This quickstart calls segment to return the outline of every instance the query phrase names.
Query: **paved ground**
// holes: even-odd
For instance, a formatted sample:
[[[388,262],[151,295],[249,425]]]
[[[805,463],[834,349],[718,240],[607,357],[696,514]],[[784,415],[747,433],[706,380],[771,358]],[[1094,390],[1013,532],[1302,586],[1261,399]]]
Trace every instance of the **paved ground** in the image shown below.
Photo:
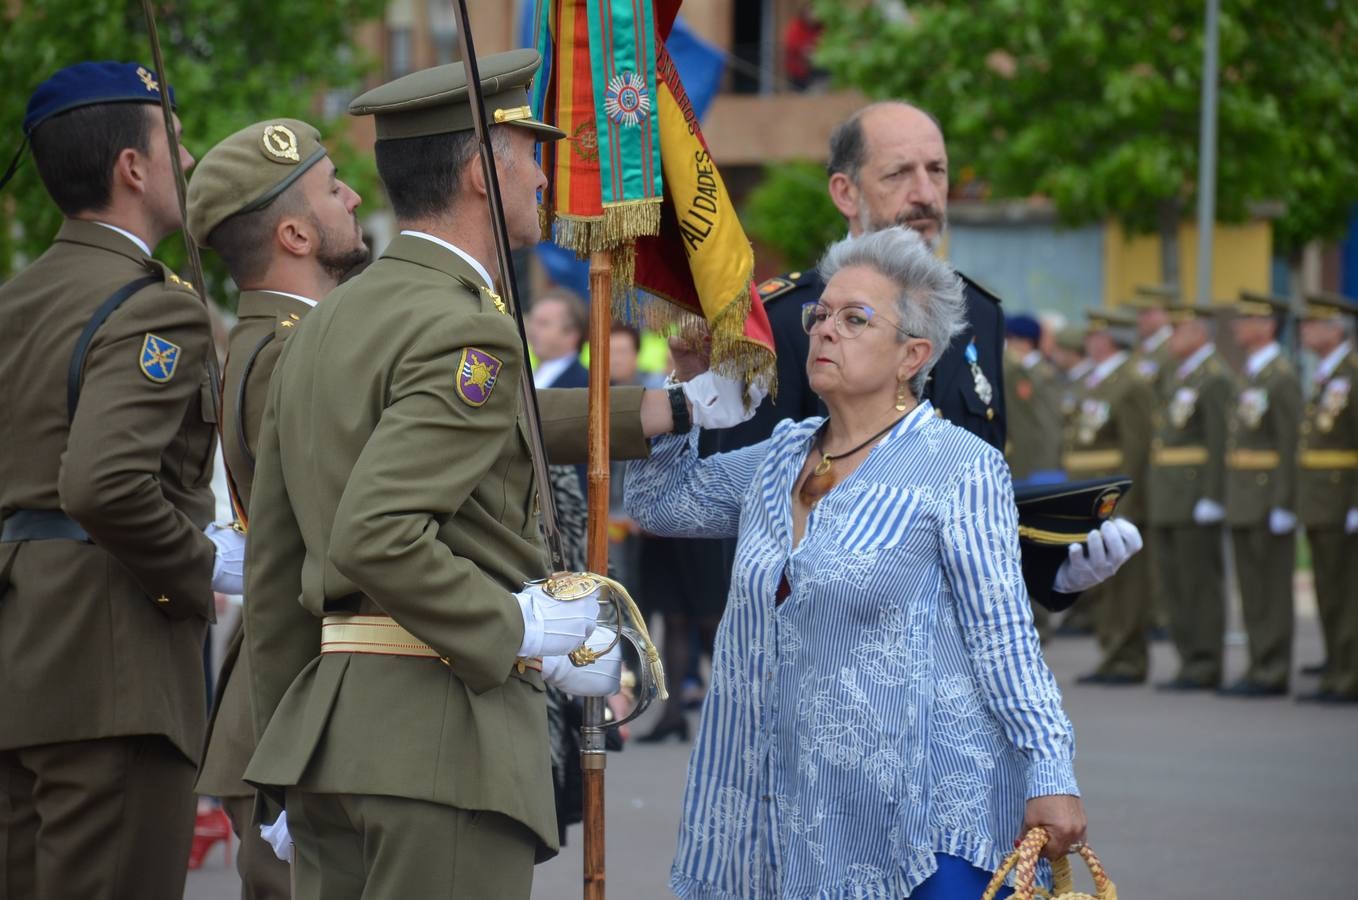
[[[1149,689],[1075,687],[1074,678],[1094,665],[1097,652],[1091,639],[1060,639],[1047,646],[1048,660],[1065,690],[1066,707],[1075,724],[1079,748],[1077,769],[1090,819],[1090,842],[1101,854],[1123,897],[1172,900],[1264,900],[1268,898],[1349,898],[1357,896],[1349,874],[1358,830],[1358,708],[1326,709],[1298,705],[1290,700],[1240,701],[1200,695],[1169,695]],[[611,898],[640,900],[669,897],[666,885],[689,746],[670,743],[660,747],[633,746],[610,758],[608,774],[608,885]],[[536,870],[534,900],[578,899],[581,865],[578,827],[560,856]],[[189,881],[189,900],[229,900],[239,896],[233,872],[225,867],[219,849]],[[1304,604],[1298,639],[1298,663],[1315,661],[1319,653],[1318,632],[1309,604]],[[1166,644],[1155,647],[1153,681],[1173,675],[1174,655]],[[1243,649],[1235,639],[1229,655],[1233,673],[1243,667]]]

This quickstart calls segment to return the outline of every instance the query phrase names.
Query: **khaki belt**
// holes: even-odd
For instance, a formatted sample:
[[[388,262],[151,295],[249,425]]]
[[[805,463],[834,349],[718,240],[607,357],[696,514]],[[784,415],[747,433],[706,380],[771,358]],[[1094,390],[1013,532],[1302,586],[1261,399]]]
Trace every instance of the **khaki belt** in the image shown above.
[[[342,653],[383,655],[438,659],[451,666],[451,661],[410,633],[389,616],[379,615],[332,615],[324,617],[322,624],[321,653]],[[542,658],[517,657],[514,665],[520,673],[528,669],[542,672]]]
[[[1177,446],[1154,449],[1152,453],[1152,464],[1166,467],[1203,465],[1209,463],[1209,456],[1208,449],[1204,446]]]
[[[1062,460],[1063,468],[1074,471],[1097,470],[1110,470],[1120,468],[1123,464],[1123,454],[1121,450],[1115,449],[1075,451],[1064,454]]]
[[[1227,454],[1227,467],[1239,470],[1267,470],[1277,468],[1281,461],[1279,452],[1271,450],[1234,449]]]
[[[1358,450],[1326,449],[1303,449],[1300,454],[1300,466],[1305,469],[1335,470],[1340,469],[1358,469]]]

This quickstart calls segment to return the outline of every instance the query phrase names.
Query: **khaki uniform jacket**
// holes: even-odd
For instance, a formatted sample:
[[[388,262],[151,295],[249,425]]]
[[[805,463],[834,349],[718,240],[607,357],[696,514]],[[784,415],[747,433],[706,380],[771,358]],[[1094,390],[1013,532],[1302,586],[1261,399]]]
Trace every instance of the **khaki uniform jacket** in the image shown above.
[[[242,291],[238,301],[238,321],[231,332],[221,395],[223,456],[241,505],[248,510],[258,438],[270,381],[284,342],[312,307],[294,298],[267,291]],[[243,629],[237,628],[223,658],[196,790],[201,794],[221,797],[254,795],[254,789],[240,779],[254,750],[253,722],[249,705],[249,671],[246,656],[241,653]]]
[[[212,389],[204,364],[210,343],[207,313],[194,291],[124,236],[93,222],[66,220],[48,251],[0,289],[0,386],[0,519],[20,510],[62,510],[86,530],[93,543],[54,539],[0,544],[0,749],[128,735],[163,734],[190,759],[198,759],[205,721],[203,646],[206,624],[213,616],[213,544],[202,532],[215,510],[210,486],[215,440]],[[78,336],[101,304],[118,289],[151,273],[161,280],[131,295],[94,334],[85,363],[76,415],[68,426],[67,373]],[[152,360],[144,373],[148,342],[155,348],[179,347],[169,376]]]
[[[1151,384],[1138,373],[1130,358],[1093,387],[1085,387],[1079,396],[1075,411],[1067,426],[1062,466],[1072,481],[1114,475],[1125,475],[1133,479],[1133,488],[1118,505],[1119,516],[1137,523],[1145,523],[1148,504],[1146,481],[1149,460],[1150,434],[1155,398]]]
[[[1180,379],[1171,371],[1170,389],[1155,415],[1149,479],[1150,507],[1150,524],[1157,526],[1186,526],[1194,524],[1193,511],[1198,499],[1208,499],[1224,506],[1226,493],[1225,456],[1234,389],[1233,378],[1215,351],[1185,378]]]
[[[1169,349],[1169,341],[1165,338],[1150,352],[1142,350],[1138,341],[1138,348],[1133,355],[1133,364],[1137,372],[1150,383],[1158,396],[1167,396],[1175,380],[1174,372],[1177,364]]]
[[[1255,377],[1242,380],[1232,416],[1227,458],[1227,498],[1226,523],[1232,526],[1251,526],[1265,523],[1273,507],[1292,512],[1296,509],[1296,464],[1302,406],[1299,381],[1290,363],[1280,355],[1265,365]]]
[[[1004,382],[1007,428],[1005,454],[1014,480],[1022,480],[1039,471],[1055,471],[1061,467],[1062,423],[1061,401],[1064,386],[1052,365],[1043,360],[1028,368],[1007,352],[1004,356]]]
[[[1358,407],[1354,402],[1353,392],[1358,386],[1358,356],[1350,350],[1318,389],[1314,398],[1307,404],[1301,439],[1297,492],[1298,516],[1306,527],[1343,527],[1348,509],[1358,507]]]
[[[245,779],[267,790],[293,786],[325,793],[389,795],[508,815],[537,833],[544,859],[558,844],[548,752],[544,686],[539,672],[513,666],[524,634],[515,591],[547,571],[526,427],[521,416],[519,387],[526,366],[514,320],[499,309],[468,263],[422,237],[398,236],[379,261],[329,295],[288,340],[271,384],[254,478],[247,561],[246,644],[252,670],[252,706],[260,739]],[[447,661],[366,654],[320,654],[321,618],[330,613],[388,614]],[[585,391],[541,392],[544,437],[556,463],[582,462],[586,455]],[[639,426],[640,389],[613,388],[614,457],[644,456],[647,448]]]

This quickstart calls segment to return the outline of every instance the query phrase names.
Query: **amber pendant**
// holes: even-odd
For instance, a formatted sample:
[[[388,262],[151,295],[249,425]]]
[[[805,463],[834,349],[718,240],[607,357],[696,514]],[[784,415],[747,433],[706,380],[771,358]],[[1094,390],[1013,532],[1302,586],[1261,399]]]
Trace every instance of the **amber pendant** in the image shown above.
[[[828,456],[824,456],[803,482],[798,494],[800,500],[809,507],[814,505],[827,494],[835,485],[836,481],[833,471],[833,464]]]

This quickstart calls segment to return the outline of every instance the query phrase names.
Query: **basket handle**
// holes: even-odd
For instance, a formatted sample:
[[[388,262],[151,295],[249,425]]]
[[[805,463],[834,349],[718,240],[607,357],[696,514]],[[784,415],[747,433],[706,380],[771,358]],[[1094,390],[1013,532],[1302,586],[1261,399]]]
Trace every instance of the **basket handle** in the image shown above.
[[[1063,856],[1052,862],[1053,888],[1050,894],[1035,885],[1037,864],[1043,847],[1049,839],[1047,831],[1039,826],[1032,829],[1025,835],[1018,848],[1006,858],[991,880],[982,896],[982,900],[994,900],[1010,870],[1015,872],[1013,900],[1032,900],[1036,896],[1048,895],[1057,898],[1073,891],[1073,875],[1069,859]],[[1106,873],[1100,860],[1091,848],[1083,846],[1077,850],[1091,873],[1099,900],[1118,900],[1116,887]]]

